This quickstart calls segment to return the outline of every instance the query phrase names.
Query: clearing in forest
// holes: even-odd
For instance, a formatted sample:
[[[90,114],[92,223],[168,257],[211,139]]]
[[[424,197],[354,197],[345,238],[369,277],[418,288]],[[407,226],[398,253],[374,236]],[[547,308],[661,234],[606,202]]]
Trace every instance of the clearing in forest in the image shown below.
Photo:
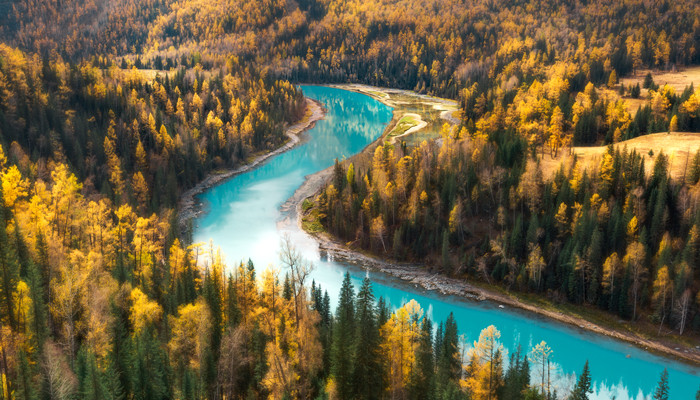
[[[615,147],[621,150],[626,147],[628,151],[634,150],[644,157],[646,170],[649,175],[652,171],[656,156],[662,152],[669,157],[669,167],[671,176],[676,179],[685,176],[695,154],[700,148],[700,133],[679,132],[663,133],[645,135],[617,143]],[[565,150],[560,152],[559,156],[554,158],[547,152],[541,159],[541,165],[545,178],[553,176],[563,162],[567,169],[575,154],[582,166],[590,170],[598,166],[602,156],[607,151],[607,146],[597,146],[595,147],[573,147],[571,154]]]

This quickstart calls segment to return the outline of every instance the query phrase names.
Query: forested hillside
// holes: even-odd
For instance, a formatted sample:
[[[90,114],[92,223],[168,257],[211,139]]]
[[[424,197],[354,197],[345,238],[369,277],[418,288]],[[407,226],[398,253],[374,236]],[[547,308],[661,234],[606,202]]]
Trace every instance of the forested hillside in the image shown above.
[[[557,396],[544,372],[558,352],[543,343],[507,356],[499,344],[499,331],[489,323],[472,347],[462,343],[453,317],[435,326],[415,301],[391,306],[374,297],[367,281],[355,292],[347,276],[335,311],[323,289],[307,279],[309,266],[288,243],[278,268],[256,271],[252,263],[225,266],[216,248],[189,244],[175,226],[179,195],[212,172],[241,165],[253,155],[275,149],[285,141],[284,129],[304,116],[304,97],[292,82],[359,82],[407,89],[459,99],[463,118],[458,126],[444,129],[442,139],[415,147],[379,145],[371,161],[338,164],[333,179],[316,199],[316,213],[325,229],[355,246],[398,259],[417,261],[440,271],[576,304],[598,307],[627,319],[648,322],[684,335],[700,332],[700,211],[697,206],[700,154],[689,160],[682,180],[668,175],[669,155],[655,154],[653,173],[647,174],[640,155],[611,147],[597,168],[585,170],[575,160],[546,180],[537,161],[545,152],[554,157],[576,145],[606,145],[652,132],[700,131],[700,100],[692,85],[681,92],[647,78],[641,87],[619,85],[619,77],[659,69],[667,70],[700,63],[700,11],[694,1],[521,1],[151,0],[17,0],[0,5],[0,399],[217,399],[262,398],[522,399],[587,398],[596,366],[586,364],[576,386]],[[658,399],[668,398],[667,380],[661,376]],[[627,105],[631,98],[643,104],[637,111]]]

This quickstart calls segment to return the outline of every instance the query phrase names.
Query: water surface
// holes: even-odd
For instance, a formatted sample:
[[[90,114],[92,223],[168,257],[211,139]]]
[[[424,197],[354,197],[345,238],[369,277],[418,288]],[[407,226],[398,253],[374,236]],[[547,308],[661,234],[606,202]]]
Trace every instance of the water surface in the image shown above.
[[[343,274],[349,270],[356,288],[367,272],[360,268],[321,258],[316,243],[292,224],[284,224],[280,207],[304,181],[304,177],[331,166],[335,158],[348,157],[358,152],[380,136],[392,115],[391,108],[365,95],[339,89],[317,86],[302,86],[306,95],[323,103],[328,110],[327,116],[308,132],[308,139],[303,144],[269,160],[254,170],[237,176],[206,192],[200,197],[208,212],[195,222],[194,241],[212,242],[221,248],[229,265],[250,258],[259,269],[278,262],[278,249],[282,235],[289,234],[294,243],[315,266],[312,278],[327,290],[333,301],[337,298]],[[469,343],[476,340],[481,329],[493,323],[501,332],[503,345],[512,353],[519,343],[527,350],[544,339],[554,351],[553,359],[558,365],[557,382],[565,387],[583,367],[584,361],[588,359],[597,390],[594,398],[608,399],[615,395],[618,400],[650,396],[664,367],[669,370],[672,399],[693,399],[700,385],[700,369],[643,351],[632,345],[578,329],[518,310],[502,309],[490,302],[474,302],[423,290],[393,277],[372,271],[375,296],[384,296],[394,308],[411,299],[416,299],[434,321],[444,321],[450,312],[454,313],[460,331]]]

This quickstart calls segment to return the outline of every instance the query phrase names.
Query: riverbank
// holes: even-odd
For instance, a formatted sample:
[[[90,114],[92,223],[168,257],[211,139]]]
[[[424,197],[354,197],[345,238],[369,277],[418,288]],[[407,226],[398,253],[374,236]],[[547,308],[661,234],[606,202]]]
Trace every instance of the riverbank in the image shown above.
[[[309,234],[317,240],[321,252],[338,261],[373,269],[401,279],[407,282],[421,287],[427,290],[436,291],[444,295],[458,296],[476,301],[490,301],[500,306],[520,309],[582,329],[604,335],[631,343],[647,351],[676,358],[694,365],[700,365],[700,348],[682,348],[642,337],[613,327],[603,326],[564,312],[543,308],[541,304],[532,304],[517,297],[516,293],[505,293],[472,284],[462,279],[453,278],[437,273],[430,272],[423,266],[412,264],[392,262],[351,249],[325,232]]]
[[[272,151],[255,156],[252,160],[244,165],[221,172],[212,172],[203,180],[180,196],[179,205],[178,223],[181,233],[187,229],[188,222],[201,215],[205,211],[195,198],[200,194],[209,189],[234,176],[251,170],[267,160],[296,146],[301,142],[301,134],[314,126],[317,121],[325,117],[326,111],[322,104],[309,98],[305,98],[307,110],[302,120],[286,128],[284,133],[289,138],[282,146]]]
[[[462,122],[456,116],[459,112],[459,105],[457,101],[417,93],[407,90],[371,86],[362,84],[332,84],[328,86],[366,95],[394,109],[392,120],[385,131],[387,137],[383,138],[393,144],[399,141],[405,141],[409,144],[418,144],[424,140],[439,138],[444,124],[446,123],[451,126],[458,125]]]
[[[525,294],[513,293],[479,284],[473,284],[463,280],[428,271],[424,266],[390,261],[354,250],[324,232],[307,232],[318,244],[320,251],[333,259],[367,268],[371,268],[401,279],[406,282],[433,291],[437,291],[445,295],[458,296],[476,301],[489,301],[504,307],[516,308],[567,324],[580,329],[604,335],[633,344],[646,351],[672,357],[696,366],[700,364],[700,346],[681,345],[670,341],[664,342],[637,334],[618,327],[613,323],[596,323],[563,310],[567,308],[576,308],[573,312],[582,311],[574,306],[555,304],[540,296],[530,298]],[[282,207],[282,211],[285,216],[284,224],[295,224],[299,230],[304,231],[302,220],[304,213],[302,205],[306,199],[312,198],[317,194],[332,175],[332,167],[308,176],[304,183]],[[391,123],[381,137],[366,147],[363,151],[352,157],[347,161],[370,154],[376,146],[384,141],[393,128]],[[395,110],[395,117],[403,115]],[[382,96],[376,92],[373,97]]]

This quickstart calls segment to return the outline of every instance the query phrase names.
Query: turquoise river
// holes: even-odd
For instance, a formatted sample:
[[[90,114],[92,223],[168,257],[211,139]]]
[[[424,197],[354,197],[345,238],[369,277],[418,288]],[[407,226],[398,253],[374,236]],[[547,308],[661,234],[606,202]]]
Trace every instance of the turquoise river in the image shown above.
[[[523,311],[499,308],[497,304],[472,301],[423,290],[393,277],[326,259],[320,255],[317,243],[288,220],[280,207],[302,184],[307,176],[331,166],[335,158],[341,159],[357,153],[380,136],[391,118],[393,109],[365,95],[349,91],[321,86],[302,86],[306,96],[319,101],[327,108],[327,115],[305,134],[307,138],[303,143],[248,172],[234,177],[202,194],[199,198],[206,211],[194,224],[194,242],[211,242],[221,248],[229,265],[251,258],[259,270],[278,262],[278,248],[283,235],[289,235],[297,248],[315,265],[312,278],[329,292],[332,300],[337,297],[343,274],[349,271],[356,289],[366,273],[372,278],[376,297],[383,296],[394,307],[414,298],[434,321],[444,321],[450,312],[454,313],[460,331],[470,344],[477,339],[480,331],[492,323],[501,331],[501,342],[512,353],[519,343],[527,350],[544,339],[554,351],[553,360],[557,363],[556,380],[560,395],[571,385],[587,358],[595,382],[597,399],[642,399],[650,397],[664,367],[668,368],[672,399],[693,399],[700,385],[700,368],[649,353],[630,344],[549,320]]]

